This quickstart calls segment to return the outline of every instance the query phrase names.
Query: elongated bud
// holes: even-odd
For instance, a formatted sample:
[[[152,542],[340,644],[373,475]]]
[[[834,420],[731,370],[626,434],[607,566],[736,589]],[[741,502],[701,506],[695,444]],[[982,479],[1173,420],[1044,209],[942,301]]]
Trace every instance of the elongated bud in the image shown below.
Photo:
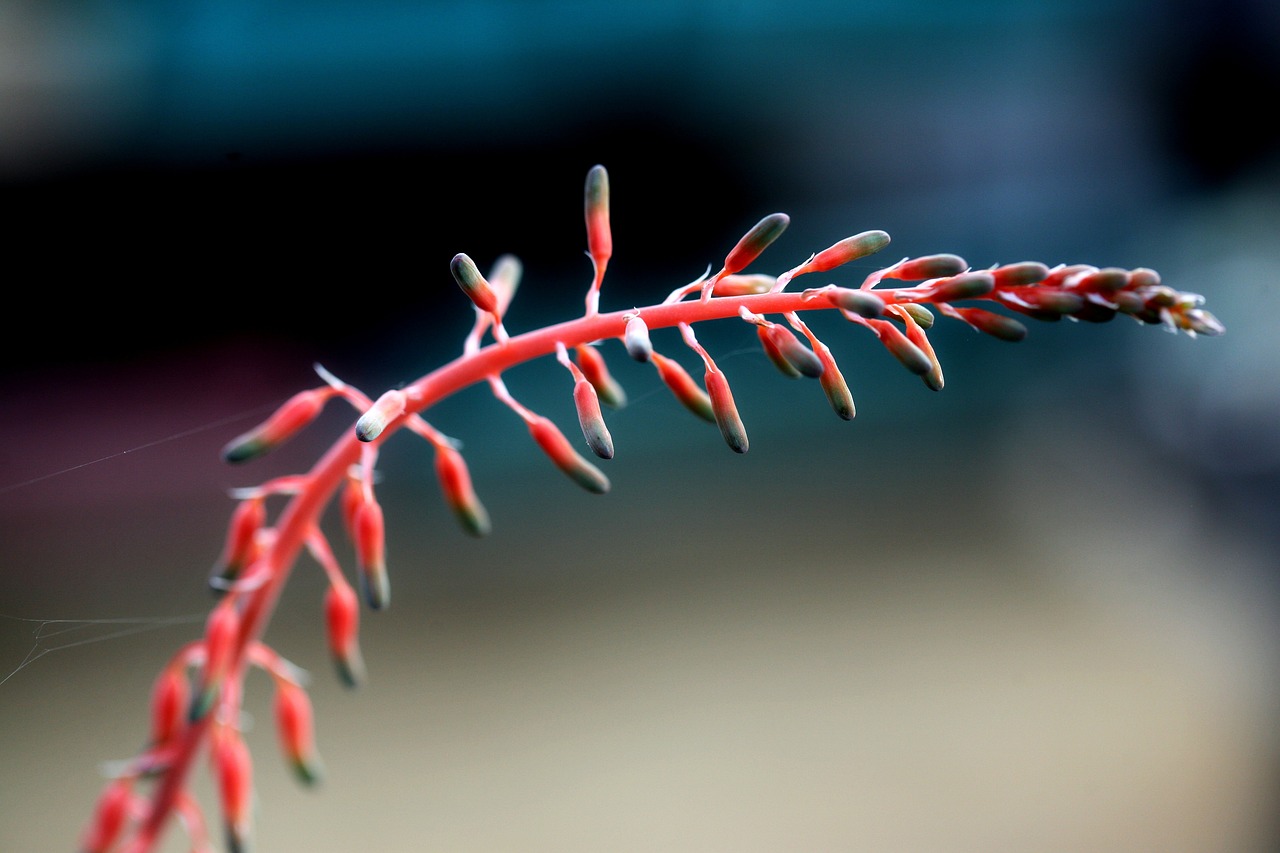
[[[452,260],[450,265],[451,273],[462,290],[479,310],[492,314],[497,314],[498,303],[496,294],[470,257],[463,253],[458,253]]]
[[[1064,316],[1074,314],[1085,307],[1085,299],[1081,294],[1044,286],[1033,285],[1000,292],[1001,300],[1010,308],[1041,320],[1052,321],[1057,320]]]
[[[637,313],[629,317],[626,322],[623,342],[627,353],[635,360],[641,362],[648,362],[652,357],[653,349],[647,324]]]
[[[585,216],[588,238],[588,251],[597,268],[597,277],[611,256],[612,252],[612,242],[609,215],[609,185],[607,171],[602,165],[596,165],[589,170],[586,180],[584,196]]]
[[[746,453],[749,446],[747,434],[738,412],[727,379],[720,370],[708,369],[705,374],[704,380],[715,418],[724,439],[730,448],[736,453]]]
[[[783,213],[774,213],[763,218],[745,234],[727,256],[724,263],[725,274],[730,274],[739,272],[751,263],[785,230],[789,223],[789,217]]]
[[[801,375],[812,378],[820,377],[824,365],[815,353],[804,345],[790,329],[778,324],[772,324],[765,329],[765,334],[770,338],[781,357]]]
[[[996,289],[1033,284],[1043,281],[1049,276],[1050,270],[1045,264],[1038,262],[1021,262],[999,266],[990,271],[995,281]]]
[[[899,307],[904,311],[923,329],[930,329],[933,325],[935,321],[934,315],[926,306],[916,303],[899,303]]]
[[[617,381],[613,378],[608,369],[603,356],[596,347],[584,344],[576,347],[577,364],[585,376],[596,389],[599,399],[604,404],[615,409],[625,406],[627,398],[625,392]]]
[[[924,354],[931,364],[930,370],[922,374],[922,380],[931,390],[938,391],[944,390],[944,378],[941,365],[924,329],[918,324],[913,321],[907,320],[905,328],[905,334],[908,340],[918,348]]]
[[[250,831],[252,780],[252,765],[249,750],[239,734],[224,726],[215,736],[213,747],[213,763],[221,806],[225,823],[228,849],[236,853],[244,853],[247,849]]]
[[[129,818],[130,809],[133,799],[132,778],[122,777],[110,781],[99,796],[93,815],[81,838],[79,847],[80,853],[107,853],[120,838]]]
[[[884,320],[870,320],[879,333],[880,341],[899,362],[913,373],[923,376],[933,370],[933,363],[926,354],[891,323]]]
[[[488,534],[491,528],[489,515],[475,493],[467,466],[460,452],[446,444],[436,446],[435,469],[445,499],[463,529],[472,536],[480,537]]]
[[[595,455],[605,459],[612,459],[614,452],[613,442],[603,418],[597,393],[589,381],[584,377],[576,382],[573,393],[575,406],[584,438]]]
[[[1130,273],[1124,269],[1116,268],[1104,268],[1087,272],[1070,280],[1069,285],[1070,289],[1082,292],[1109,295],[1121,290],[1129,284]]]
[[[841,288],[833,288],[825,292],[828,299],[836,306],[857,315],[867,318],[875,318],[884,315],[885,303],[882,298],[869,290]]]
[[[229,463],[241,463],[264,455],[290,439],[313,421],[333,393],[331,388],[325,387],[300,392],[289,399],[266,421],[228,443],[222,450],[222,458]]]
[[[697,416],[711,423],[717,423],[710,399],[706,393],[679,363],[654,351],[652,361],[662,381],[682,404]]]
[[[353,537],[362,586],[367,604],[374,610],[384,610],[389,604],[390,591],[385,559],[385,527],[383,511],[377,501],[366,498],[357,508],[353,521]]]
[[[890,238],[886,232],[878,230],[870,230],[846,238],[819,253],[802,267],[797,274],[828,271],[842,265],[878,252],[889,244]]]
[[[154,745],[166,744],[183,731],[186,727],[190,705],[190,682],[184,665],[178,663],[166,666],[155,680],[151,695],[149,744]]]
[[[788,378],[799,378],[801,373],[779,350],[777,345],[769,331],[771,326],[761,324],[756,327],[758,338],[766,355],[779,372]]]
[[[497,312],[499,316],[505,316],[519,285],[523,269],[522,263],[516,256],[509,254],[504,254],[497,259],[490,271],[488,279],[491,289],[494,293],[497,301]]]
[[[959,307],[954,309],[964,321],[977,330],[1003,341],[1012,342],[1019,342],[1027,336],[1027,327],[1012,317],[976,307]]]
[[[834,412],[843,420],[851,420],[857,415],[854,400],[844,378],[830,353],[824,348],[819,348],[817,352],[823,363],[823,372],[818,378],[821,386]]]
[[[230,667],[240,628],[240,618],[233,599],[227,597],[211,611],[207,621],[204,639],[205,653],[205,663],[201,679],[201,688],[190,709],[189,720],[195,722],[201,719],[213,706]]]
[[[974,271],[959,274],[943,280],[930,289],[928,301],[939,303],[978,298],[991,293],[995,287],[995,278],[990,272]]]
[[[406,404],[406,397],[403,391],[392,389],[384,393],[358,420],[355,427],[355,434],[360,441],[367,442],[376,439],[391,421],[403,414]]]
[[[966,271],[968,266],[964,259],[952,254],[936,254],[908,260],[884,273],[884,277],[909,281],[930,279],[957,275]]]
[[[343,684],[349,688],[354,688],[362,682],[364,675],[364,666],[358,643],[359,609],[357,597],[353,589],[345,581],[339,584],[330,584],[326,592],[324,604],[326,631],[329,650],[339,677]]]
[[[274,712],[280,744],[285,759],[301,783],[312,786],[320,780],[322,768],[314,743],[314,716],[311,702],[305,691],[299,685],[279,678],[276,685]]]
[[[777,277],[765,274],[733,274],[724,276],[717,280],[713,286],[712,295],[719,297],[724,296],[738,296],[759,294],[769,292],[776,283]]]
[[[606,476],[574,450],[559,428],[550,420],[541,416],[536,416],[528,423],[530,432],[535,441],[557,467],[572,480],[587,491],[604,495],[609,489],[609,482]]]
[[[245,570],[255,557],[257,552],[255,538],[267,519],[265,501],[262,497],[251,497],[240,501],[233,513],[229,524],[227,538],[222,552],[210,577],[210,585],[213,590],[220,593]]]

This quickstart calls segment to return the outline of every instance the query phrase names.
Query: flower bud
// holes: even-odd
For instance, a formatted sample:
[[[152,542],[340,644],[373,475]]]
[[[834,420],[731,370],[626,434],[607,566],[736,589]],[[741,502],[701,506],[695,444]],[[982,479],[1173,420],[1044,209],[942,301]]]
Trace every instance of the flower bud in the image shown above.
[[[711,295],[719,297],[729,297],[759,294],[769,292],[776,283],[777,277],[765,274],[728,274],[715,281]]]
[[[724,439],[730,448],[737,453],[746,453],[749,445],[745,429],[738,412],[726,378],[721,371],[709,367],[705,374],[704,380],[714,416]]]
[[[1146,268],[1137,268],[1128,272],[1128,278],[1127,287],[1132,288],[1158,287],[1161,283],[1161,277],[1157,271]]]
[[[250,828],[252,789],[252,765],[249,750],[239,734],[224,726],[215,735],[213,745],[213,762],[219,796],[226,827],[228,846],[232,851],[243,851],[247,849]]]
[[[290,439],[313,421],[333,393],[331,388],[325,387],[297,393],[287,401],[265,422],[228,443],[222,450],[223,459],[230,463],[240,463],[262,456]]]
[[[935,321],[934,315],[926,306],[916,303],[899,303],[899,307],[904,311],[923,329],[928,329],[932,327]]]
[[[491,314],[497,314],[498,303],[496,295],[488,282],[479,271],[473,260],[467,254],[459,253],[451,261],[450,268],[455,281],[478,309]]]
[[[612,253],[612,243],[609,216],[609,187],[607,171],[602,165],[596,165],[589,170],[586,180],[584,195],[585,216],[588,238],[588,251],[597,268],[598,278]]]
[[[321,766],[314,742],[314,716],[311,702],[305,691],[299,685],[284,679],[277,679],[274,706],[274,713],[280,745],[286,761],[302,784],[313,785],[319,781],[321,774]]]
[[[609,482],[606,476],[574,450],[559,428],[550,420],[541,416],[535,416],[528,424],[531,434],[535,441],[557,467],[572,480],[586,490],[598,494],[605,494],[609,489]]]
[[[822,362],[823,372],[818,378],[821,386],[834,412],[843,420],[852,420],[856,414],[856,409],[852,395],[834,359],[825,347],[816,347],[815,351]]]
[[[82,853],[106,853],[114,847],[116,841],[119,840],[129,818],[134,795],[132,790],[133,780],[127,777],[121,777],[110,781],[99,797],[92,818],[81,839],[79,848]]]
[[[1036,262],[1020,262],[1000,266],[990,271],[997,289],[1033,284],[1043,281],[1050,275],[1050,269],[1042,263]]]
[[[610,460],[615,452],[611,436],[603,419],[596,390],[585,377],[575,383],[573,398],[583,435],[588,445],[596,456]]]
[[[923,280],[957,275],[964,272],[968,269],[967,261],[953,254],[935,254],[907,260],[885,272],[884,278],[904,280]]]
[[[801,267],[797,274],[828,271],[849,262],[871,255],[885,248],[890,243],[890,237],[885,231],[873,230],[848,237],[819,253],[812,259]]]
[[[204,641],[205,658],[200,691],[193,702],[188,715],[191,722],[195,722],[203,718],[212,707],[220,691],[223,682],[230,668],[239,634],[240,618],[233,598],[225,598],[211,612],[207,620]]]
[[[606,405],[615,409],[623,407],[626,402],[626,393],[609,372],[603,356],[596,347],[584,344],[576,347],[577,364],[585,376],[596,389],[599,400]]]
[[[930,288],[928,302],[942,303],[982,297],[992,292],[995,286],[994,276],[990,272],[974,271],[959,274],[943,280]]]
[[[976,307],[959,307],[954,309],[964,321],[977,330],[1007,342],[1019,342],[1027,336],[1027,327],[1012,317]]]
[[[762,333],[762,338],[767,337],[779,357],[799,375],[815,378],[819,377],[823,370],[823,363],[808,347],[804,346],[790,329],[777,323],[758,327]],[[780,366],[784,373],[789,372]],[[768,346],[765,352],[769,352]]]
[[[380,506],[375,500],[366,497],[357,508],[354,514],[352,531],[359,571],[366,602],[374,610],[384,610],[389,604],[390,589],[385,560],[385,526],[383,513]]]
[[[922,374],[923,381],[931,390],[938,391],[944,390],[944,379],[941,365],[924,329],[912,320],[907,320],[905,327],[905,334],[908,340],[918,348],[924,354],[931,364],[930,370]]]
[[[789,217],[783,213],[774,213],[763,218],[745,234],[727,256],[724,263],[724,274],[738,273],[753,261],[785,230],[789,223]]]
[[[476,495],[463,457],[456,449],[446,444],[436,446],[435,470],[446,501],[464,530],[471,535],[479,537],[487,534],[491,526],[488,514]]]
[[[326,592],[324,604],[327,639],[331,656],[340,679],[345,686],[353,689],[363,680],[364,666],[358,643],[359,608],[357,598],[353,589],[344,581],[340,583],[331,583]]]
[[[626,322],[623,341],[626,350],[633,359],[640,362],[648,362],[652,357],[653,349],[647,325],[639,314],[629,316]]]
[[[881,342],[900,363],[913,373],[923,376],[929,373],[933,368],[933,363],[926,354],[891,323],[884,320],[870,320],[878,334]]]
[[[678,362],[664,356],[655,351],[652,360],[662,381],[682,404],[697,416],[714,424],[716,420],[709,397]]]
[[[223,592],[233,580],[239,577],[255,557],[257,550],[255,543],[256,537],[266,520],[265,500],[261,497],[251,497],[240,501],[232,515],[224,548],[210,576],[210,586],[216,592]]]
[[[151,745],[167,744],[185,728],[190,704],[190,683],[184,665],[180,662],[165,667],[158,676],[153,686],[151,697],[150,732],[149,741]]]
[[[841,288],[833,288],[825,292],[829,300],[839,308],[862,317],[869,318],[879,317],[884,314],[885,302],[880,296],[869,290]]]
[[[1130,276],[1128,271],[1117,268],[1105,268],[1091,271],[1072,279],[1070,283],[1071,289],[1082,292],[1109,295],[1121,290],[1128,285]]]
[[[406,404],[406,397],[403,391],[392,389],[384,393],[358,420],[355,427],[355,434],[360,441],[367,442],[377,438],[391,421],[403,414]]]
[[[802,375],[797,368],[783,356],[773,338],[769,333],[770,325],[757,325],[756,330],[759,340],[766,355],[774,366],[787,378],[798,378]]]
[[[1225,333],[1225,326],[1210,312],[1201,308],[1193,308],[1185,311],[1182,315],[1181,327],[1187,331],[1207,336],[1217,336]]]

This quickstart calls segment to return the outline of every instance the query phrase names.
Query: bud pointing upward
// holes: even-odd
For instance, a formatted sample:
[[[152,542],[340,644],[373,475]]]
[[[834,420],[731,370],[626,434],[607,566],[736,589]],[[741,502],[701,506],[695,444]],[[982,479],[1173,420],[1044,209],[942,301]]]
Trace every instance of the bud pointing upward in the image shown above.
[[[595,267],[595,281],[592,289],[598,289],[608,261],[612,253],[612,242],[609,215],[609,187],[607,171],[602,165],[595,165],[587,174],[584,195],[584,203],[588,242],[588,252]]]
[[[497,296],[472,259],[464,253],[459,253],[451,260],[450,269],[456,282],[479,310],[497,315],[498,303]]]
[[[763,218],[744,235],[726,257],[723,268],[719,274],[707,280],[702,289],[701,298],[703,302],[709,298],[717,281],[724,276],[740,272],[761,255],[766,248],[779,237],[789,224],[789,215],[782,213],[773,213]]]

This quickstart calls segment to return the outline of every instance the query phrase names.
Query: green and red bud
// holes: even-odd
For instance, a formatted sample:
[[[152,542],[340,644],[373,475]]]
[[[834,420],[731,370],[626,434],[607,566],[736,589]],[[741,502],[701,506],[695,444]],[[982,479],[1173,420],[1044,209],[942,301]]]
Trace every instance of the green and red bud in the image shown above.
[[[573,396],[575,407],[584,438],[595,455],[605,459],[611,459],[614,454],[613,441],[603,418],[597,393],[591,382],[584,377],[575,382]]]
[[[1017,320],[1006,315],[975,307],[957,307],[953,309],[959,317],[975,329],[1003,341],[1018,342],[1027,336],[1027,327]]]
[[[783,356],[769,331],[772,324],[761,323],[756,326],[757,336],[766,355],[772,364],[787,378],[798,378],[802,375],[797,368]]]
[[[743,424],[738,412],[727,380],[723,373],[713,367],[708,367],[704,379],[715,420],[728,446],[736,453],[746,453],[749,446],[748,438]]]
[[[435,469],[444,498],[460,524],[467,533],[477,537],[485,536],[491,529],[489,515],[475,493],[467,466],[460,452],[446,443],[436,444]]]
[[[774,213],[763,218],[744,235],[726,257],[724,264],[724,275],[738,273],[752,262],[773,242],[779,237],[789,224],[789,216],[783,213]]]
[[[204,640],[205,661],[200,682],[200,689],[190,708],[188,716],[190,722],[195,722],[203,718],[212,707],[230,670],[239,636],[240,617],[233,597],[223,599],[211,612],[207,620]]]
[[[221,726],[214,734],[212,756],[218,791],[226,829],[228,848],[236,853],[241,853],[247,849],[251,825],[252,775],[252,764],[249,750],[240,735],[228,726]]]
[[[577,365],[596,390],[600,401],[611,408],[622,408],[626,403],[626,395],[620,384],[612,377],[602,355],[597,348],[585,343],[575,348]]]
[[[928,359],[931,365],[931,369],[921,375],[926,386],[935,391],[943,391],[944,379],[941,365],[924,329],[908,316],[905,321],[905,334],[908,340],[918,348]]]
[[[820,377],[823,370],[823,363],[808,347],[804,346],[790,329],[780,324],[771,323],[766,325],[759,325],[757,329],[766,353],[785,375],[815,378]]]
[[[99,797],[89,824],[80,839],[79,848],[80,853],[107,853],[121,837],[130,817],[134,800],[133,779],[129,777],[121,777],[112,780],[108,783]]]
[[[598,494],[605,494],[609,489],[609,481],[603,473],[574,450],[568,440],[553,422],[542,416],[534,416],[527,422],[531,435],[538,445],[557,467],[572,480],[587,491]]]
[[[928,289],[927,302],[943,303],[967,299],[981,298],[991,293],[995,287],[995,277],[988,271],[972,271],[959,274],[942,280]]]
[[[326,633],[330,653],[340,680],[346,687],[353,688],[360,684],[364,676],[364,666],[358,643],[359,611],[358,599],[353,589],[344,580],[339,583],[331,583],[326,591],[324,602]]]
[[[893,279],[913,281],[954,276],[964,272],[968,269],[968,264],[964,259],[952,254],[943,253],[919,257],[905,261],[886,270],[883,277]]]
[[[385,525],[383,512],[378,502],[366,495],[355,510],[352,522],[352,533],[362,588],[369,607],[375,610],[384,610],[389,604],[390,590],[385,558]]]
[[[885,231],[871,230],[845,238],[819,253],[797,270],[795,275],[828,271],[850,262],[870,255],[880,251],[890,243],[890,237]]]
[[[150,727],[149,744],[155,746],[169,743],[186,728],[190,706],[190,681],[186,671],[185,661],[179,660],[168,665],[161,671],[152,688],[150,708]]]
[[[875,318],[883,315],[885,307],[884,299],[870,290],[841,288],[837,287],[825,291],[828,300],[837,307],[843,310],[865,318]]]
[[[652,358],[653,348],[647,325],[639,314],[633,314],[627,318],[624,331],[623,343],[628,355],[635,360],[641,362],[647,362]]]
[[[771,291],[776,283],[777,277],[766,274],[732,274],[723,276],[714,282],[711,295],[719,297],[728,297],[761,294]]]
[[[290,439],[313,421],[334,393],[333,389],[328,386],[297,393],[283,404],[278,410],[263,423],[229,442],[222,450],[222,458],[229,463],[241,463],[264,455]]]
[[[603,273],[604,268],[612,253],[612,242],[609,215],[609,187],[607,171],[602,165],[596,165],[589,170],[586,180],[584,195],[585,218],[588,238],[588,252],[596,266],[597,282]]]
[[[355,434],[362,443],[372,441],[379,437],[388,424],[404,412],[407,400],[404,392],[396,389],[392,389],[385,392],[358,420],[355,427]]]
[[[652,362],[657,370],[660,378],[680,403],[697,416],[713,424],[717,421],[710,400],[706,393],[679,363],[654,351],[652,358]]]
[[[258,532],[263,528],[267,516],[264,496],[253,496],[240,501],[233,513],[229,524],[227,538],[222,552],[210,576],[210,586],[216,592],[222,592],[253,562],[259,550],[256,541]]]
[[[504,254],[497,259],[490,271],[488,279],[490,289],[494,292],[497,303],[497,314],[504,317],[512,301],[522,276],[522,265],[518,258],[510,254]]]
[[[280,745],[285,759],[299,780],[305,785],[315,785],[320,779],[322,770],[314,740],[314,716],[311,701],[302,687],[286,679],[278,678],[276,682],[274,713]]]
[[[890,322],[885,320],[868,320],[878,334],[880,341],[903,366],[917,375],[924,376],[933,370],[934,365],[931,359]]]
[[[477,309],[492,314],[498,314],[498,303],[497,296],[472,259],[464,253],[459,253],[451,260],[450,267],[452,275],[459,286],[471,300]]]
[[[1038,262],[1020,262],[999,266],[989,271],[993,277],[997,289],[1034,284],[1044,281],[1050,274],[1050,270],[1045,264]]]

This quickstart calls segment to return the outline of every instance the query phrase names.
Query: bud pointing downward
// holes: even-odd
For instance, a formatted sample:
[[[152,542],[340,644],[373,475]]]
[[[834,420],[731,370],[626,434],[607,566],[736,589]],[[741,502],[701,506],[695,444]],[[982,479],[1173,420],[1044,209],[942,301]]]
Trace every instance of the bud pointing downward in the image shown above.
[[[467,467],[461,454],[451,446],[442,443],[436,446],[435,469],[443,493],[447,502],[464,530],[471,535],[479,537],[487,534],[491,526],[488,514],[475,493]]]
[[[390,593],[388,576],[385,561],[385,530],[383,513],[379,504],[371,498],[366,498],[356,508],[353,519],[352,531],[360,575],[367,603],[373,610],[382,610],[388,606]]]
[[[933,363],[926,354],[891,323],[884,320],[868,320],[879,335],[881,343],[910,371],[921,376],[928,374],[933,368]]]
[[[471,258],[463,253],[459,253],[452,259],[450,267],[455,281],[478,309],[492,314],[497,312],[498,303],[496,295]]]
[[[682,404],[697,416],[714,424],[716,420],[710,399],[706,393],[679,363],[654,351],[652,361],[658,371],[660,378]]]
[[[402,391],[392,389],[384,393],[356,423],[355,432],[358,440],[366,442],[374,440],[381,434],[389,422],[400,416],[405,411],[406,397]]]
[[[748,449],[748,437],[738,412],[726,378],[720,370],[708,367],[704,379],[715,419],[728,446],[736,453],[746,453]]]
[[[80,842],[80,850],[84,853],[104,853],[113,848],[129,818],[130,808],[134,798],[132,786],[134,781],[126,776],[112,780],[108,784],[98,799],[92,819]]]
[[[223,551],[210,578],[210,585],[217,593],[225,590],[230,582],[239,576],[253,559],[255,552],[255,537],[266,521],[265,501],[260,497],[252,497],[241,500],[233,513]]]
[[[314,785],[320,780],[321,766],[314,742],[314,717],[311,702],[305,691],[298,685],[285,679],[277,679],[274,707],[278,738],[284,756],[298,778],[303,784]]]
[[[624,336],[624,345],[629,355],[635,360],[641,362],[648,362],[654,353],[647,325],[638,313],[629,317],[626,322]]]
[[[239,734],[227,727],[222,727],[215,736],[213,747],[213,760],[222,810],[226,824],[228,847],[237,852],[246,850],[250,828],[252,783],[252,766],[249,750]]]
[[[222,684],[230,668],[240,626],[240,618],[233,599],[228,597],[214,608],[207,620],[204,640],[205,660],[200,689],[189,711],[189,721],[195,722],[203,718],[212,707],[221,689]]]
[[[340,583],[331,583],[326,592],[324,604],[327,639],[331,655],[340,678],[344,685],[350,688],[358,686],[364,675],[364,667],[358,644],[359,607],[354,590],[344,581]]]
[[[612,376],[602,355],[596,347],[585,344],[576,347],[577,363],[584,375],[596,389],[600,401],[613,409],[622,408],[626,403],[626,394],[622,387]]]
[[[591,383],[584,377],[575,383],[573,397],[580,424],[585,440],[597,457],[611,459],[615,453],[611,436],[603,419],[597,394]]]
[[[606,476],[574,450],[563,434],[553,422],[543,416],[534,416],[528,423],[530,432],[535,441],[559,469],[580,486],[588,491],[598,494],[605,494],[609,489],[609,482]]]

